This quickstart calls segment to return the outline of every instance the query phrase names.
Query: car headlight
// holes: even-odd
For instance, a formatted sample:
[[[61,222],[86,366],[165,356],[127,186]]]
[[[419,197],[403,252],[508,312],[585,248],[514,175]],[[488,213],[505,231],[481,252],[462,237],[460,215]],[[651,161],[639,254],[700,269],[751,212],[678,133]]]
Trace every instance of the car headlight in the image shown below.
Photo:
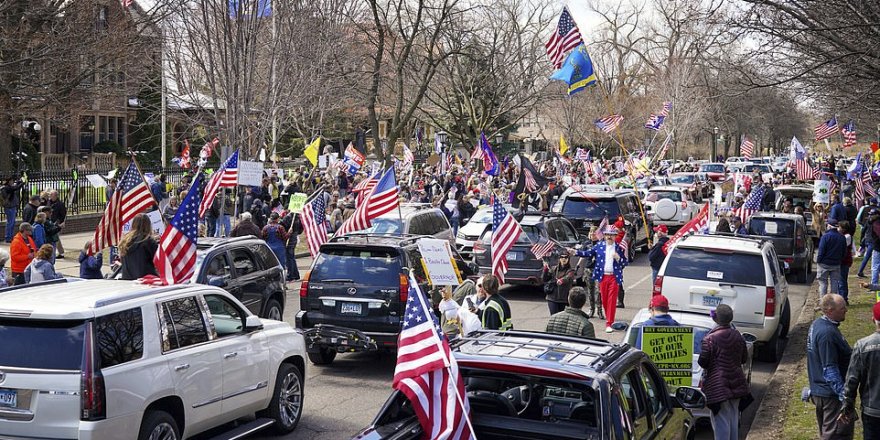
[[[465,235],[463,231],[459,230],[456,236],[459,239],[465,239],[466,236]]]

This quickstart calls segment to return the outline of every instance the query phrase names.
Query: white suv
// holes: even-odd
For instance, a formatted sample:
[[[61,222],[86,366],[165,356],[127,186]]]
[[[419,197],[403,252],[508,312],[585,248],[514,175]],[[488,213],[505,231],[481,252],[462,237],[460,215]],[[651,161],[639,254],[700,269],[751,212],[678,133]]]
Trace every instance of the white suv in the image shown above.
[[[708,314],[721,303],[728,304],[734,311],[734,324],[742,332],[754,334],[757,338],[757,354],[762,360],[774,362],[781,357],[784,339],[788,333],[791,315],[788,299],[788,284],[780,267],[775,249],[771,241],[739,237],[711,235],[691,235],[681,239],[670,249],[654,284],[654,294],[662,294],[668,298],[671,310],[686,311]]]
[[[302,335],[283,322],[260,319],[223,289],[195,284],[153,288],[130,281],[62,279],[0,290],[0,438],[129,439],[182,439],[244,417],[258,417],[239,429],[252,430],[272,426],[278,434],[292,432],[302,415],[306,350]]]
[[[685,225],[693,218],[698,206],[690,197],[687,190],[679,186],[654,186],[649,189],[645,199],[645,203],[646,213],[654,225],[665,225],[670,228],[679,228]]]

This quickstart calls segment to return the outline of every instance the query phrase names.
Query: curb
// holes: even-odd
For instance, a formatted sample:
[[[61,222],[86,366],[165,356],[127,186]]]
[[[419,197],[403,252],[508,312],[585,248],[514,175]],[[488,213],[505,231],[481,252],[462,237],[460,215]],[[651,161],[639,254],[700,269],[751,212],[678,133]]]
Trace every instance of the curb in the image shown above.
[[[818,284],[814,281],[809,290],[797,321],[790,329],[785,352],[774,373],[767,385],[767,389],[750,428],[746,440],[765,440],[779,438],[779,421],[784,419],[788,406],[789,397],[794,394],[799,394],[800,390],[793,390],[794,382],[788,379],[793,377],[806,367],[806,345],[807,333],[815,315],[814,311],[818,304]]]

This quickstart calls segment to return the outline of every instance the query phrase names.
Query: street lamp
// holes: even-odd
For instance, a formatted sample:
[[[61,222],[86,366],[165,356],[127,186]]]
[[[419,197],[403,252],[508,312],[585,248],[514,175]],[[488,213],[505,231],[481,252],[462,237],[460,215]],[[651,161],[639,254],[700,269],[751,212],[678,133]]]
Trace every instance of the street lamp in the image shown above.
[[[713,128],[713,140],[712,153],[712,157],[709,159],[713,161],[716,160],[717,154],[717,137],[719,130],[717,126]]]
[[[445,145],[448,136],[446,132],[442,130],[436,133],[439,143],[440,141],[441,145]]]

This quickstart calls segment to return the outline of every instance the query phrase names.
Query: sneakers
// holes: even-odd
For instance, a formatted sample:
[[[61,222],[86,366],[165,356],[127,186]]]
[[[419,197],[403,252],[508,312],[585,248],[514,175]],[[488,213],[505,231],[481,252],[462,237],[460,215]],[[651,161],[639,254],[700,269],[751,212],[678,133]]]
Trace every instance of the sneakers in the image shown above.
[[[612,333],[613,331],[613,329],[609,326],[610,327],[606,327],[605,332],[606,333]]]

